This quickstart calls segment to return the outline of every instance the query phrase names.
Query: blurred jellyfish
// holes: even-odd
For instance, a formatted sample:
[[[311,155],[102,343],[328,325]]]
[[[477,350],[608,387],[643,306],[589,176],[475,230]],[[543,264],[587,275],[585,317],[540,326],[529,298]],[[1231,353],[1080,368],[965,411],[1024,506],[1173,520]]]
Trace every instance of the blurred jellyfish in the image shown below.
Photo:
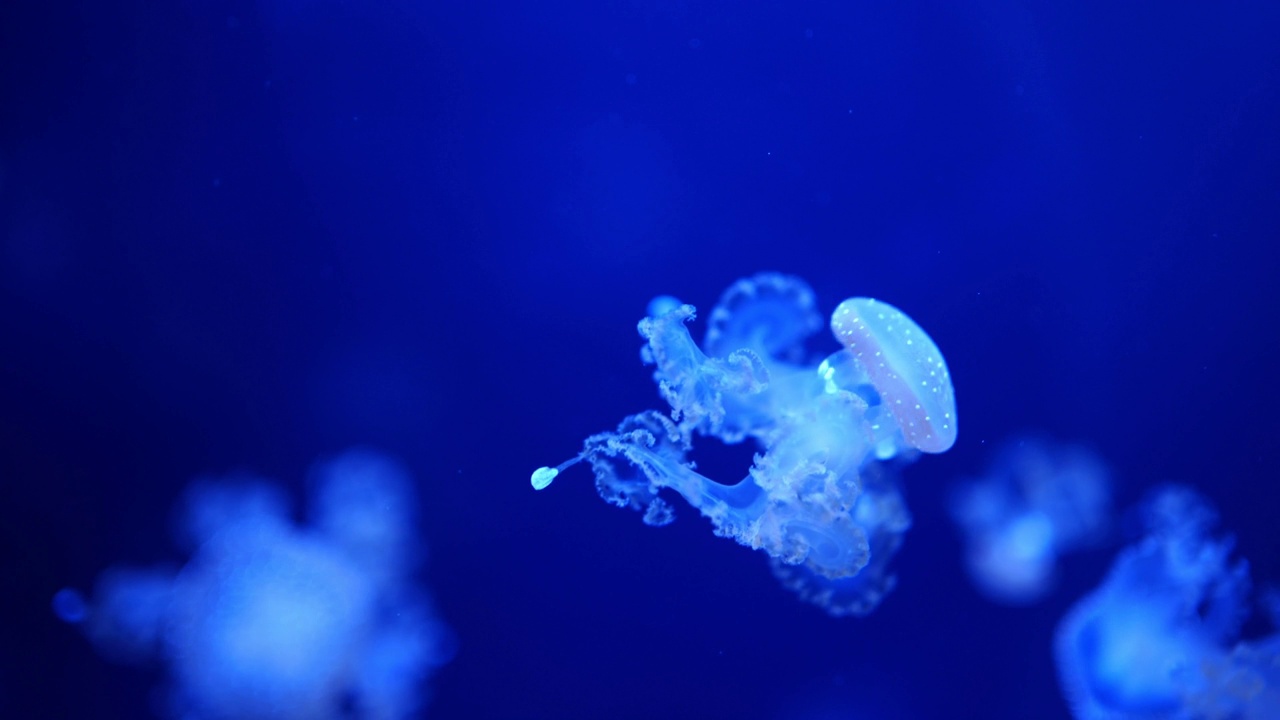
[[[1238,642],[1239,631],[1248,613],[1249,578],[1246,562],[1229,560],[1233,541],[1208,536],[1216,517],[1206,502],[1189,488],[1173,487],[1159,491],[1145,508],[1148,534],[1141,542],[1121,551],[1101,587],[1075,604],[1058,626],[1055,650],[1061,685],[1073,714],[1078,720],[1179,719],[1258,720],[1280,717],[1280,634],[1255,642]]]
[[[1103,539],[1111,518],[1111,475],[1105,464],[1088,449],[1039,439],[1023,439],[1004,444],[984,477],[959,483],[950,502],[951,514],[965,536],[965,558],[971,579],[984,594],[994,600],[1010,604],[1027,604],[1041,599],[1051,588],[1056,576],[1057,558],[1063,554],[1092,545]]]
[[[653,410],[626,417],[615,431],[587,437],[582,453],[558,466],[539,468],[530,478],[535,489],[547,488],[564,469],[584,460],[593,468],[598,492],[609,503],[642,511],[645,523],[662,526],[674,518],[674,510],[658,493],[663,487],[677,492],[713,523],[716,534],[768,553],[783,584],[835,615],[869,613],[894,583],[887,566],[910,522],[890,460],[902,464],[925,452],[943,452],[954,443],[957,429],[954,393],[943,357],[926,333],[898,309],[879,301],[859,297],[842,302],[831,317],[830,329],[843,347],[819,362],[808,359],[804,343],[823,326],[810,288],[801,279],[777,274],[762,274],[731,285],[711,313],[701,349],[693,340],[686,325],[695,318],[695,307],[664,297],[654,301],[637,328],[645,341],[641,356],[655,366],[654,379],[671,409],[669,417]],[[759,451],[744,478],[724,484],[696,472],[688,456],[695,437],[714,437],[729,444],[751,439]]]
[[[181,570],[114,568],[102,573],[90,602],[74,590],[61,590],[54,598],[54,611],[64,620],[81,625],[92,642],[108,657],[123,660],[164,659],[172,681],[165,708],[176,718],[404,718],[418,715],[425,701],[424,684],[433,670],[451,657],[451,635],[435,615],[426,594],[412,582],[413,559],[419,556],[412,514],[414,499],[410,478],[397,462],[368,450],[354,450],[316,467],[311,490],[312,527],[298,527],[290,520],[287,499],[279,488],[254,478],[202,479],[192,484],[178,510],[179,537],[195,551]]]

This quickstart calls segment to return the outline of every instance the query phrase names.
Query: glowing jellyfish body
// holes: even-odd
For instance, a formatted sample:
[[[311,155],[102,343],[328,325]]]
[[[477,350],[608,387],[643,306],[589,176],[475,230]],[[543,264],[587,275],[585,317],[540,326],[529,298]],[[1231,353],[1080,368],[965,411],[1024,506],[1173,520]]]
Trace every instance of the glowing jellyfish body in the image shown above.
[[[1105,537],[1111,518],[1111,477],[1106,464],[1086,448],[1027,437],[1004,444],[983,477],[958,482],[951,499],[949,511],[964,535],[965,559],[971,579],[982,593],[998,602],[1015,605],[1032,603],[1046,596],[1056,579],[1058,557],[1095,544]]]
[[[785,585],[835,615],[868,613],[894,584],[887,566],[910,522],[893,471],[880,463],[893,457],[909,458],[913,449],[941,453],[956,439],[954,396],[946,366],[932,341],[907,316],[883,303],[861,299],[844,302],[831,321],[833,331],[844,346],[819,363],[808,360],[804,342],[822,326],[810,287],[798,278],[768,273],[735,282],[713,309],[702,348],[688,334],[696,309],[669,298],[652,304],[637,328],[645,341],[641,357],[655,366],[654,379],[671,410],[669,417],[653,411],[630,416],[614,431],[588,437],[580,454],[557,466],[540,468],[529,478],[535,489],[545,489],[565,469],[584,460],[593,468],[599,493],[610,503],[642,511],[647,524],[670,523],[674,511],[658,494],[664,488],[676,491],[713,523],[715,533],[768,553]],[[731,444],[751,439],[760,450],[745,477],[724,484],[698,473],[688,457],[695,438],[712,437]],[[880,316],[891,312],[896,324],[885,324]]]
[[[205,479],[192,483],[180,508],[180,540],[194,552],[189,562],[179,571],[115,568],[101,574],[91,604],[71,589],[56,594],[53,607],[62,619],[82,626],[96,647],[114,659],[136,661],[159,657],[167,663],[172,681],[165,708],[174,716],[194,720],[220,718],[404,718],[417,716],[423,705],[425,678],[451,654],[449,632],[435,617],[424,592],[411,582],[418,549],[412,520],[413,492],[406,472],[388,457],[358,449],[319,465],[313,474],[310,528],[292,523],[286,495],[276,486],[255,478]]]
[[[265,715],[276,714],[285,717],[323,717],[347,689],[349,666],[360,659],[358,644],[376,597],[373,584],[360,568],[332,549],[325,539],[296,531],[285,524],[247,523],[230,526],[207,543],[177,577],[164,625],[166,645],[182,649],[170,658],[177,705],[195,709],[195,716]]]
[[[1246,563],[1230,560],[1232,541],[1208,536],[1215,515],[1203,499],[1188,489],[1174,487],[1160,491],[1146,507],[1149,532],[1141,542],[1122,551],[1101,586],[1077,603],[1061,621],[1056,635],[1055,652],[1062,689],[1077,720],[1240,718],[1258,720],[1280,716],[1280,634],[1257,642],[1236,643],[1248,610],[1249,581]]]
[[[869,298],[853,298],[841,302],[832,315],[831,328],[837,339],[846,346],[863,367],[910,445],[925,452],[941,453],[953,446],[957,433],[955,398],[948,370],[942,355],[934,342],[914,321],[892,305]]]

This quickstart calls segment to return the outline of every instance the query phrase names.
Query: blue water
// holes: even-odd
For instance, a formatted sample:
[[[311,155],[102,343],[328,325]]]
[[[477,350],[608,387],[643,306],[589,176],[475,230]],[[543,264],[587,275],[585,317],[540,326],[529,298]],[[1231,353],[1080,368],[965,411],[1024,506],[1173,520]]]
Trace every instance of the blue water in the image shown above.
[[[415,688],[429,718],[1071,718],[1055,664],[1055,631],[1070,609],[1099,588],[1122,548],[1142,541],[1137,506],[1164,482],[1191,486],[1212,506],[1254,581],[1246,639],[1274,632],[1257,600],[1280,581],[1280,536],[1275,531],[1280,434],[1280,5],[1189,3],[556,2],[206,2],[4,3],[0,17],[0,588],[0,717],[134,718],[171,715],[178,664],[161,651],[133,664],[99,647],[84,629],[98,575],[111,566],[180,569],[201,551],[181,544],[178,511],[193,479],[250,475],[276,482],[298,529],[315,520],[306,503],[315,462],[360,445],[394,458],[412,479],[417,558],[409,582],[449,630],[439,665]],[[875,297],[905,311],[939,347],[954,383],[960,434],[953,448],[894,468],[912,522],[889,566],[898,583],[866,617],[833,617],[779,585],[764,554],[724,539],[677,494],[664,491],[677,520],[659,528],[599,500],[589,468],[575,465],[541,493],[530,488],[530,472],[575,456],[585,439],[640,411],[669,409],[642,360],[636,325],[663,294],[700,308],[691,333],[700,340],[723,289],[764,270],[805,278],[824,318],[846,297]],[[995,602],[968,576],[965,537],[949,513],[958,479],[982,475],[1007,439],[1031,435],[1089,447],[1112,476],[1110,532],[1055,559],[1055,581],[1018,606]],[[730,482],[746,477],[751,446],[697,441],[697,471]],[[362,705],[344,685],[331,716],[358,716]],[[806,349],[819,358],[839,347],[823,328]],[[1086,633],[1080,657],[1104,656]],[[331,631],[338,646],[364,634]]]

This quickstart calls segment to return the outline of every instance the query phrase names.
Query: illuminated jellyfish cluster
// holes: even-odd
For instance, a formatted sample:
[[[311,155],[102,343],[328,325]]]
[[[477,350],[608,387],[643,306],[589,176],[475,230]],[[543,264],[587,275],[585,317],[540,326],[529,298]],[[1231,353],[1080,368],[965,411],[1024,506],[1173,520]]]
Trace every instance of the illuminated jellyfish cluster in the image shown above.
[[[1145,508],[1148,534],[1140,543],[1121,551],[1102,585],[1075,605],[1059,625],[1055,646],[1061,686],[1077,720],[1262,720],[1280,717],[1280,634],[1255,642],[1238,642],[1240,629],[1248,614],[1249,577],[1246,562],[1230,560],[1232,541],[1209,536],[1215,513],[1202,498],[1187,488],[1173,487],[1161,490]]]
[[[1027,604],[1040,599],[1050,590],[1056,577],[1057,558],[1063,554],[1092,545],[1104,538],[1111,516],[1111,480],[1108,468],[1096,455],[1084,447],[1058,444],[1041,439],[1027,438],[1005,444],[983,478],[959,482],[949,508],[965,537],[965,558],[969,573],[976,586],[991,599],[1008,604]]]
[[[545,488],[566,468],[585,459],[593,468],[599,493],[609,503],[642,511],[646,523],[660,526],[673,520],[673,510],[658,493],[664,488],[676,491],[713,523],[716,534],[768,553],[781,580],[804,598],[835,615],[866,614],[894,584],[887,565],[911,522],[889,460],[945,451],[955,442],[957,425],[953,388],[943,357],[927,334],[900,310],[868,297],[844,300],[833,313],[829,326],[842,347],[819,362],[808,362],[803,343],[823,326],[809,286],[795,277],[763,273],[730,286],[711,313],[701,350],[687,330],[696,308],[671,299],[657,299],[637,328],[645,341],[643,358],[656,367],[654,377],[672,413],[644,412],[625,418],[616,430],[588,437],[580,454],[558,466],[538,468],[531,478],[535,490]],[[726,484],[697,473],[688,457],[696,437],[714,437],[728,443],[752,440],[759,450],[745,478]]]
[[[409,476],[395,461],[370,451],[354,450],[316,467],[311,479],[311,526],[298,528],[290,519],[289,500],[277,486],[251,477],[196,481],[189,489],[179,512],[180,539],[194,554],[182,569],[113,568],[101,574],[91,602],[73,590],[62,590],[54,599],[54,611],[65,620],[81,625],[95,646],[112,659],[138,661],[158,657],[166,663],[172,680],[163,705],[164,714],[184,718],[401,718],[417,716],[424,704],[424,682],[435,668],[450,659],[451,634],[434,614],[426,593],[411,582],[422,553],[414,528],[414,494]]]

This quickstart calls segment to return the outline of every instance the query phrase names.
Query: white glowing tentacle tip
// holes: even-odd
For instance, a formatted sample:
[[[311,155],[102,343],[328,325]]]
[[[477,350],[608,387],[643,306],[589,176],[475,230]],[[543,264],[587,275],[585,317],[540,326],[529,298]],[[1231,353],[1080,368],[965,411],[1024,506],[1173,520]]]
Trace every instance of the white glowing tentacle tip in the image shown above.
[[[541,490],[549,486],[558,475],[560,471],[556,468],[548,467],[540,467],[532,473],[531,480],[531,484],[535,490]]]

